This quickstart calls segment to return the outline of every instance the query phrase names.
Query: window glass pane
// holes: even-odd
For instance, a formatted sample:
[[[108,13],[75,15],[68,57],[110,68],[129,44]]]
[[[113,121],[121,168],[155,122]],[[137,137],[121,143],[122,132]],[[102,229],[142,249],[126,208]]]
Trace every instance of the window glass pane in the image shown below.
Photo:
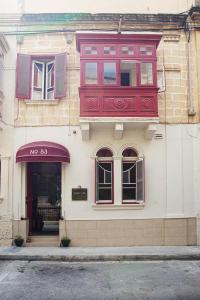
[[[106,171],[105,174],[105,182],[107,183],[111,183],[111,172]]]
[[[141,63],[141,84],[144,85],[152,85],[153,83],[153,72],[152,63]]]
[[[126,183],[136,183],[136,163],[134,162],[128,163],[130,162],[123,162],[123,184]]]
[[[130,183],[136,183],[136,164],[134,163],[131,168],[130,171]]]
[[[129,200],[136,200],[136,162],[132,161],[134,162],[123,162],[122,167],[123,173],[122,192],[123,201]]]
[[[42,89],[43,77],[43,64],[38,63],[34,63],[34,88]]]
[[[121,86],[136,86],[136,62],[132,61],[121,61],[120,66],[120,70]]]
[[[129,173],[127,171],[123,171],[123,183],[128,183],[129,181]]]
[[[127,148],[123,151],[122,156],[125,157],[137,157],[138,156],[136,150],[132,148]]]
[[[142,46],[144,47],[140,47],[140,53],[143,55],[151,56],[153,51],[152,48],[153,47],[148,47]]]
[[[128,201],[132,200],[136,200],[136,188],[134,187],[129,188],[129,187],[127,188],[123,188],[123,192],[122,194],[123,196],[123,200],[130,200]]]
[[[47,79],[47,84],[46,86],[47,90],[46,94],[47,92],[47,99],[53,99],[54,97],[54,63],[52,62],[53,63],[48,63],[47,66],[47,73],[46,77],[47,75],[46,81]]]
[[[88,84],[97,84],[97,63],[95,62],[89,62],[85,64],[85,83]]]
[[[44,82],[44,63],[37,62],[33,62],[33,70],[32,87],[32,99],[35,100],[40,100],[44,98],[43,92]]]
[[[101,148],[103,149],[98,150],[96,154],[96,156],[101,157],[112,157],[113,155],[112,151],[111,150],[106,148]]]
[[[112,199],[112,195],[111,188],[107,188],[109,189],[99,189],[98,194],[98,200],[105,201],[109,201],[109,203]]]
[[[109,55],[115,55],[116,54],[116,50],[114,46],[104,46],[104,54]]]
[[[104,183],[104,170],[99,164],[98,166],[98,182],[100,183]]]
[[[100,164],[102,167],[103,168],[107,171],[110,171],[111,173],[111,162],[107,162],[105,163],[100,163]]]
[[[97,50],[96,46],[85,46],[84,49],[84,53],[87,55],[97,55]]]
[[[123,55],[134,55],[134,50],[132,46],[122,46],[121,50]]]
[[[104,63],[104,84],[116,84],[116,63],[112,62],[108,62]]]
[[[97,187],[96,185],[97,191],[97,200],[100,201],[111,201],[112,199],[112,163],[110,162],[97,162]]]

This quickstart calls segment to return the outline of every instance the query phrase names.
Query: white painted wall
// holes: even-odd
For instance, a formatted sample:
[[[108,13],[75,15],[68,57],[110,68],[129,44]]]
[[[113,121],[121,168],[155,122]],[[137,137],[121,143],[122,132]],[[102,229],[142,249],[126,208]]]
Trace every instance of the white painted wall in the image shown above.
[[[150,0],[142,0],[138,1],[128,0],[112,0],[108,1],[104,0],[100,1],[84,0],[76,0],[72,1],[62,0],[33,0],[0,0],[0,13],[16,13],[21,12],[32,13],[36,13],[77,12],[104,13],[157,13],[179,13],[184,11],[190,8],[194,0],[170,0],[166,1]]]
[[[77,132],[77,134],[70,133],[67,127],[19,128],[15,129],[15,154],[19,147],[27,143],[40,140],[45,140],[59,143],[67,147],[71,156],[71,163],[65,165],[65,190],[63,194],[64,212],[64,216],[69,220],[121,219],[137,218],[135,219],[150,218],[177,217],[192,217],[196,215],[195,211],[193,175],[194,163],[194,139],[190,134],[197,125],[167,125],[165,130],[165,125],[159,125],[158,133],[164,133],[164,139],[148,141],[144,139],[144,132],[142,129],[126,130],[122,140],[113,140],[113,129],[97,129],[93,130],[91,140],[87,142],[82,141],[79,127],[73,127]],[[94,160],[93,156],[97,148],[104,145],[109,146],[118,157],[123,145],[132,146],[136,147],[145,157],[145,179],[146,183],[145,187],[146,201],[145,208],[137,210],[133,209],[129,210],[93,210],[94,198]],[[23,192],[21,188],[22,184],[21,165],[14,163],[14,190],[13,201],[15,208],[15,218],[21,217],[19,208]],[[88,201],[71,201],[71,189],[80,185],[84,188],[88,188]],[[115,197],[116,202],[122,202],[118,193]],[[119,179],[121,174],[115,174]]]
[[[17,51],[16,46],[16,40],[15,36],[8,36],[6,38],[10,48],[4,57],[4,62],[2,86],[4,97],[2,101],[2,128],[0,136],[0,146],[1,168],[1,188],[0,199],[1,197],[0,206],[0,215],[8,219],[12,217],[12,210],[13,212],[12,203],[12,197],[13,189],[12,191],[13,167],[13,143],[14,123],[15,113],[14,108],[15,94],[15,86],[16,64],[16,55]]]

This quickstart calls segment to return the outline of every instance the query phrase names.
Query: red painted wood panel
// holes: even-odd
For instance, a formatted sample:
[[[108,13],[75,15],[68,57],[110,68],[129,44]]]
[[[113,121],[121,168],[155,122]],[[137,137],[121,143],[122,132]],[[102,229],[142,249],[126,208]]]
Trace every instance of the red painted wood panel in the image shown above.
[[[116,116],[127,117],[158,117],[157,96],[157,89],[153,88],[140,89],[124,88],[112,88],[110,87],[106,89],[104,88],[97,88],[93,89],[89,88],[80,88],[80,116],[83,117],[102,117],[110,116],[114,117]]]

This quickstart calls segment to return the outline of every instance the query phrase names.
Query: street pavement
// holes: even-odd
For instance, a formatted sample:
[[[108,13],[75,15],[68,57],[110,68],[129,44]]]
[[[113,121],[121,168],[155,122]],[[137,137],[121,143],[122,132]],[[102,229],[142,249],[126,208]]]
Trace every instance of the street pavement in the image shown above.
[[[66,248],[56,247],[0,247],[0,260],[9,260],[48,261],[67,261],[71,262],[92,261],[125,261],[148,260],[200,260],[200,247],[196,246],[151,246],[147,247],[70,247]]]
[[[199,300],[200,298],[200,261],[173,261],[168,261],[108,262],[58,262],[24,261],[0,261],[0,300],[80,300],[129,300]]]

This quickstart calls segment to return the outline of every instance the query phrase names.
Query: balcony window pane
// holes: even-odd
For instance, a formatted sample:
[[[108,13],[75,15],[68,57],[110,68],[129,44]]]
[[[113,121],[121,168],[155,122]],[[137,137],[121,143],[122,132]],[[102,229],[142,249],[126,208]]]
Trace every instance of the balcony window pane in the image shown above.
[[[88,55],[97,55],[97,47],[95,46],[85,46],[84,49],[85,54]]]
[[[136,62],[132,61],[121,61],[120,66],[120,70],[121,86],[136,86]]]
[[[104,84],[116,84],[116,63],[112,62],[108,62],[104,63]]]
[[[141,84],[144,85],[152,85],[153,83],[153,72],[152,63],[141,63]]]
[[[143,55],[151,56],[153,54],[153,50],[152,47],[148,47],[142,46],[144,47],[140,47],[140,53]]]
[[[116,54],[116,50],[114,46],[104,46],[104,54],[107,55],[115,55]]]
[[[121,51],[122,49],[122,54],[125,55],[134,55],[134,50],[132,46],[122,46]]]
[[[98,63],[94,62],[89,63],[89,62],[85,64],[85,83],[88,84],[97,84],[97,64]]]

